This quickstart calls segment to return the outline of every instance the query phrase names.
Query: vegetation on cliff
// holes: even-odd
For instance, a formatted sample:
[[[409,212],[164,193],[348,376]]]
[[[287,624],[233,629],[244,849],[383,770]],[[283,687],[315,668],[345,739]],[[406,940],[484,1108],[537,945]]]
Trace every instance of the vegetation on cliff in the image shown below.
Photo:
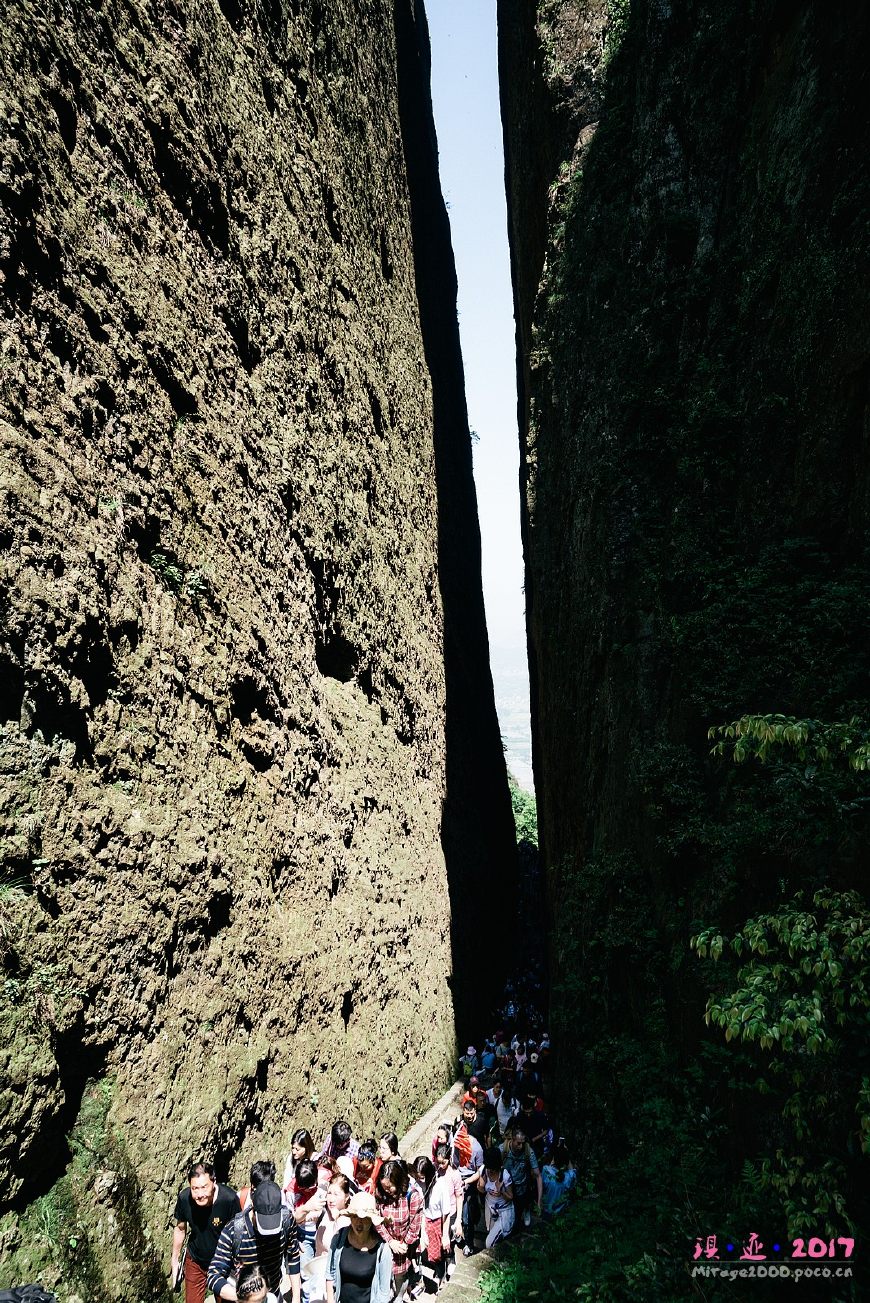
[[[537,809],[534,795],[522,788],[512,775],[509,775],[509,784],[517,844],[519,846],[526,845],[536,850],[538,845]]]
[[[626,1296],[655,1297],[653,1277],[682,1262],[677,1292],[689,1291],[685,1268],[697,1234],[739,1235],[761,1225],[779,1236],[848,1231],[867,1222],[864,1138],[866,1058],[857,1043],[868,1013],[861,985],[870,795],[860,759],[868,708],[870,558],[866,550],[868,467],[866,455],[868,188],[861,143],[868,124],[864,80],[870,29],[864,13],[825,18],[812,5],[659,5],[639,0],[619,9],[619,45],[603,56],[608,13],[570,0],[538,6],[538,33],[523,29],[519,6],[504,2],[503,80],[524,421],[525,527],[539,816],[551,907],[552,1020],[557,1041],[576,1051],[560,1061],[556,1106],[576,1119],[575,1136],[595,1192],[622,1226],[640,1222],[656,1247],[651,1279]],[[709,730],[752,716],[832,752],[847,735],[854,741],[855,768],[779,745],[757,763],[757,739],[744,729],[734,766],[710,752]],[[767,1007],[777,980],[799,1001],[798,1025],[817,996],[829,1039],[782,1044],[795,1010]],[[540,129],[539,159],[560,152],[543,191],[519,117],[527,111]],[[782,943],[786,923],[834,964],[806,986],[808,954]],[[836,981],[857,1000],[837,1023]],[[543,206],[548,238],[536,265],[531,260]],[[752,948],[752,938],[780,955],[777,966]],[[722,938],[722,957],[710,960],[710,939]],[[704,958],[691,950],[696,937],[707,938]],[[597,54],[589,24],[599,14]]]

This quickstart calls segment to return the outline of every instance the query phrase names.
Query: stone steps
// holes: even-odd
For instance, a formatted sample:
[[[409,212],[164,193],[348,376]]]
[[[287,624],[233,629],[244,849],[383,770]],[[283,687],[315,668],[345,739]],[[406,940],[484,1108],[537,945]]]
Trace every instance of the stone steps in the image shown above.
[[[432,1138],[438,1125],[443,1121],[454,1119],[460,1110],[460,1102],[466,1088],[462,1081],[457,1081],[424,1116],[401,1137],[399,1146],[401,1154],[410,1161],[421,1154],[430,1155]],[[491,1251],[481,1248],[470,1258],[465,1258],[460,1251],[457,1255],[455,1272],[448,1285],[443,1287],[447,1303],[480,1303],[480,1279],[494,1265],[507,1249],[513,1238],[506,1243],[498,1245]],[[526,1236],[536,1234],[537,1223],[533,1222],[532,1230],[524,1232]],[[483,1238],[478,1236],[478,1245],[483,1245]]]

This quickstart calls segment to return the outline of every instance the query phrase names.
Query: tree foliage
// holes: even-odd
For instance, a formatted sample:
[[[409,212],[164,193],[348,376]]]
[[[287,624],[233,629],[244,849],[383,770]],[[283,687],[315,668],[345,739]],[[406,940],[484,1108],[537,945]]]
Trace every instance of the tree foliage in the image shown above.
[[[513,775],[509,775],[509,783],[517,843],[527,843],[537,848],[538,844],[537,809],[534,795],[521,788]]]
[[[749,958],[737,974],[739,986],[725,1001],[709,1000],[705,1022],[725,1028],[726,1041],[735,1038],[758,1042],[763,1050],[779,1045],[786,1052],[805,1047],[811,1054],[837,1049],[836,1030],[855,1020],[862,1031],[867,1028],[870,1008],[870,920],[864,900],[858,893],[819,891],[813,895],[813,913],[800,908],[800,895],[793,906],[751,919],[729,940],[710,927],[691,940],[700,957],[708,955],[717,961],[726,949]]]
[[[710,740],[719,739],[711,750],[714,756],[729,756],[738,764],[753,757],[763,763],[788,751],[807,764],[832,765],[845,762],[854,770],[863,772],[870,768],[870,727],[856,715],[847,722],[827,723],[810,719],[801,719],[779,714],[745,715],[732,723],[711,728],[708,735]]]
[[[759,1188],[768,1188],[781,1199],[792,1233],[801,1233],[822,1222],[832,1230],[851,1220],[844,1191],[849,1184],[848,1167],[870,1151],[870,915],[865,898],[857,890],[836,890],[829,886],[815,890],[809,902],[804,892],[772,911],[756,914],[728,937],[715,927],[706,927],[690,940],[700,958],[724,961],[727,976],[706,1003],[706,1023],[724,1030],[726,1042],[751,1045],[761,1070],[755,1083],[778,1107],[780,1123],[774,1150],[749,1171]],[[716,756],[730,755],[737,764],[754,757],[763,764],[785,761],[802,764],[809,779],[838,767],[850,773],[858,802],[867,798],[868,727],[860,718],[831,723],[775,715],[752,715],[710,730]]]

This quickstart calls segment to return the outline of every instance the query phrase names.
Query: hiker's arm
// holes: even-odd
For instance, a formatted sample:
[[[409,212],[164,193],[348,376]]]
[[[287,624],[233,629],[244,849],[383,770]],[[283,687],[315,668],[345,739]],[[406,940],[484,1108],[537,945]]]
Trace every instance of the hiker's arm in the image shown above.
[[[290,1276],[290,1283],[291,1289],[290,1296],[293,1303],[300,1303],[301,1297],[301,1277],[298,1272]]]
[[[316,1211],[319,1212],[325,1207],[325,1196],[318,1191],[303,1204],[292,1210],[294,1219],[298,1227],[303,1225],[309,1215]]]
[[[184,1243],[187,1227],[186,1222],[180,1221],[177,1222],[173,1232],[173,1239],[171,1257],[171,1282],[174,1287],[179,1265],[180,1256]]]
[[[235,1286],[228,1278],[233,1268],[233,1249],[232,1230],[233,1222],[228,1222],[222,1230],[207,1275],[207,1289],[225,1303],[232,1303],[237,1297]]]

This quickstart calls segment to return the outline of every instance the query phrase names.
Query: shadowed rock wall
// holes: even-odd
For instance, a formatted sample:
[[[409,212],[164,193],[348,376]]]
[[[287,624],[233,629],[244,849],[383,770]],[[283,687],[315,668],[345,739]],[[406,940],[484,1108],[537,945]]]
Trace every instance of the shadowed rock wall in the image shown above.
[[[446,796],[441,836],[447,864],[469,863],[471,872],[449,876],[454,963],[453,995],[460,1041],[475,1040],[501,994],[508,957],[493,964],[481,957],[481,921],[485,919],[490,936],[503,935],[515,918],[518,869],[514,826],[504,760],[497,762],[488,751],[497,729],[480,579],[481,547],[456,305],[457,287],[451,248],[449,220],[440,187],[437,148],[430,93],[430,44],[424,8],[413,0],[395,0],[399,105],[407,164],[416,280],[427,366],[432,380],[435,469],[439,505],[438,566],[444,610],[444,663],[446,698]]]
[[[631,1129],[656,1081],[664,1085],[700,1039],[707,988],[689,956],[689,936],[699,919],[734,924],[803,886],[860,884],[867,833],[822,846],[783,796],[766,797],[708,762],[707,728],[756,710],[832,719],[867,713],[868,313],[867,14],[843,5],[824,15],[814,4],[523,3],[499,0],[501,76],[518,337],[535,777],[552,920],[558,1107],[566,1118]]]
[[[437,372],[414,256],[409,167],[437,193],[434,153],[406,160],[410,123],[399,85],[429,72],[397,48],[392,2],[231,3],[113,0],[78,9],[21,2],[9,7],[0,45],[0,216],[2,453],[0,698],[4,885],[0,887],[3,1095],[0,1168],[4,1200],[54,1209],[56,1230],[41,1237],[13,1212],[0,1221],[4,1281],[47,1257],[62,1275],[126,1296],[127,1261],[158,1275],[148,1236],[160,1235],[184,1163],[206,1151],[235,1179],[264,1151],[283,1159],[294,1125],[320,1130],[335,1117],[401,1127],[450,1081],[455,1047],[449,893],[465,895],[471,914],[513,843],[510,810],[486,656],[468,435],[457,350],[451,373]],[[440,562],[445,526],[471,539],[461,606]],[[445,622],[469,653],[460,675],[445,673]],[[469,727],[452,718],[451,682],[478,703]],[[456,279],[446,230],[432,262],[448,291]],[[471,777],[458,807],[451,799],[450,763]],[[145,1240],[134,1226],[143,1200]]]

